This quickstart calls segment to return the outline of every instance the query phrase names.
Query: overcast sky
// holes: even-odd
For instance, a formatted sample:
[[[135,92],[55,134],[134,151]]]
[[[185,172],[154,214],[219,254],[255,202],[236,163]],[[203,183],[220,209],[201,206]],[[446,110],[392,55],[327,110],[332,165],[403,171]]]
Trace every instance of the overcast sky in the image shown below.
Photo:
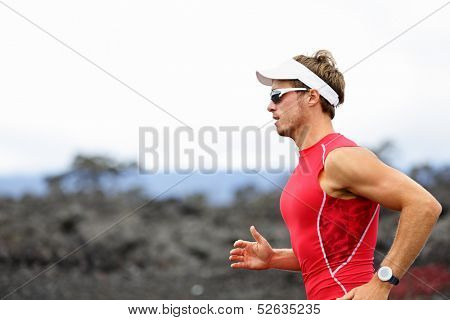
[[[196,130],[203,126],[261,126],[272,118],[267,111],[268,89],[256,82],[255,69],[269,66],[298,54],[310,54],[319,49],[331,50],[341,71],[347,69],[443,5],[444,1],[380,1],[372,2],[350,1],[345,2],[329,1],[117,1],[6,1],[0,1],[0,155],[0,174],[34,173],[62,169],[79,152],[106,154],[125,159],[138,160],[138,127],[143,126],[159,128],[166,126],[174,128],[181,124],[124,85],[129,86]],[[361,145],[375,146],[388,138],[398,144],[397,163],[402,164],[429,161],[440,163],[450,161],[449,139],[450,135],[450,4],[353,68],[345,73],[346,99],[333,121],[335,129]],[[9,6],[111,74],[114,79],[8,8],[4,4]],[[276,148],[278,140],[274,140],[274,153],[288,152],[285,143]],[[219,156],[225,156],[224,146],[218,146]]]

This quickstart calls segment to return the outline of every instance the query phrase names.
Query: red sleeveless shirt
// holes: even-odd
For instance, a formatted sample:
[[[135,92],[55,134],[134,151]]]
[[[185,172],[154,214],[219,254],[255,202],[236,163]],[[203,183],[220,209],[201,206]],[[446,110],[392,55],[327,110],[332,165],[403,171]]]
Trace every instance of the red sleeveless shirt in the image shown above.
[[[300,265],[308,299],[335,299],[342,296],[353,288],[367,283],[373,276],[375,270],[373,266],[374,250],[376,245],[378,225],[379,204],[369,199],[358,197],[351,199],[339,199],[326,194],[322,189],[317,178],[324,167],[325,160],[329,152],[340,147],[353,147],[358,145],[337,132],[325,136],[315,144],[301,151],[299,163],[285,186],[280,199],[280,208],[283,218],[290,233],[291,245]]]

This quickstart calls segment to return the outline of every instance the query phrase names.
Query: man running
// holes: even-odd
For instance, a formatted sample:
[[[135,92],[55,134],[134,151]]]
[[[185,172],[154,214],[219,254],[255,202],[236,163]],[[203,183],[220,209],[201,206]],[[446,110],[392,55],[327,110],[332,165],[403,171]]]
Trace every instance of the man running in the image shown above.
[[[380,161],[374,153],[358,145],[343,135],[334,131],[331,121],[334,117],[336,107],[344,102],[345,79],[335,66],[334,59],[328,51],[320,50],[312,57],[300,55],[286,61],[274,69],[257,72],[257,78],[264,85],[272,86],[271,101],[267,109],[273,116],[278,134],[293,139],[300,150],[299,163],[285,186],[280,199],[280,210],[290,234],[292,249],[273,249],[264,237],[252,226],[249,230],[256,242],[237,240],[230,252],[231,267],[252,270],[277,269],[302,272],[307,299],[387,299],[392,286],[396,285],[411,265],[423,247],[442,210],[441,205],[428,191],[404,174]],[[400,212],[400,217],[394,241],[378,272],[374,273],[373,260],[377,237],[378,219],[380,205]]]

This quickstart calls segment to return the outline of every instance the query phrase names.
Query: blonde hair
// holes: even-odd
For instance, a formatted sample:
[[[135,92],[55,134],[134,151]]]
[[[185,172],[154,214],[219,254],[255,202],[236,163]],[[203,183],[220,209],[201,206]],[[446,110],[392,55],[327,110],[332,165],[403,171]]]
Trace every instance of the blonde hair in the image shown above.
[[[319,50],[312,56],[299,55],[294,57],[297,62],[301,63],[327,83],[339,96],[339,106],[344,102],[345,83],[343,75],[336,67],[336,63],[331,53],[326,50]],[[320,100],[323,113],[328,113],[331,119],[333,119],[335,115],[335,108],[325,99],[321,95]],[[294,87],[306,87],[300,80],[293,80]]]

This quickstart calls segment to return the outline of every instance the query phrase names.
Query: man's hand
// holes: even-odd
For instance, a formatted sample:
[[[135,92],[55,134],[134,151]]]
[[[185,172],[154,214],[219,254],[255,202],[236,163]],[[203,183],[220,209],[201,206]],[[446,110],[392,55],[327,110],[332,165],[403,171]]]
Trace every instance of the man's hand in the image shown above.
[[[357,287],[353,289],[343,296],[335,300],[387,300],[391,289],[393,285],[389,283],[380,281],[375,274],[372,280],[365,284],[361,286]]]
[[[268,242],[262,235],[258,233],[254,226],[250,226],[250,231],[252,235],[256,242],[250,242],[241,240],[237,240],[234,244],[234,249],[231,250],[229,260],[236,262],[231,264],[231,268],[237,268],[257,270],[262,270],[270,268],[270,262],[274,253],[274,251],[271,246]]]

